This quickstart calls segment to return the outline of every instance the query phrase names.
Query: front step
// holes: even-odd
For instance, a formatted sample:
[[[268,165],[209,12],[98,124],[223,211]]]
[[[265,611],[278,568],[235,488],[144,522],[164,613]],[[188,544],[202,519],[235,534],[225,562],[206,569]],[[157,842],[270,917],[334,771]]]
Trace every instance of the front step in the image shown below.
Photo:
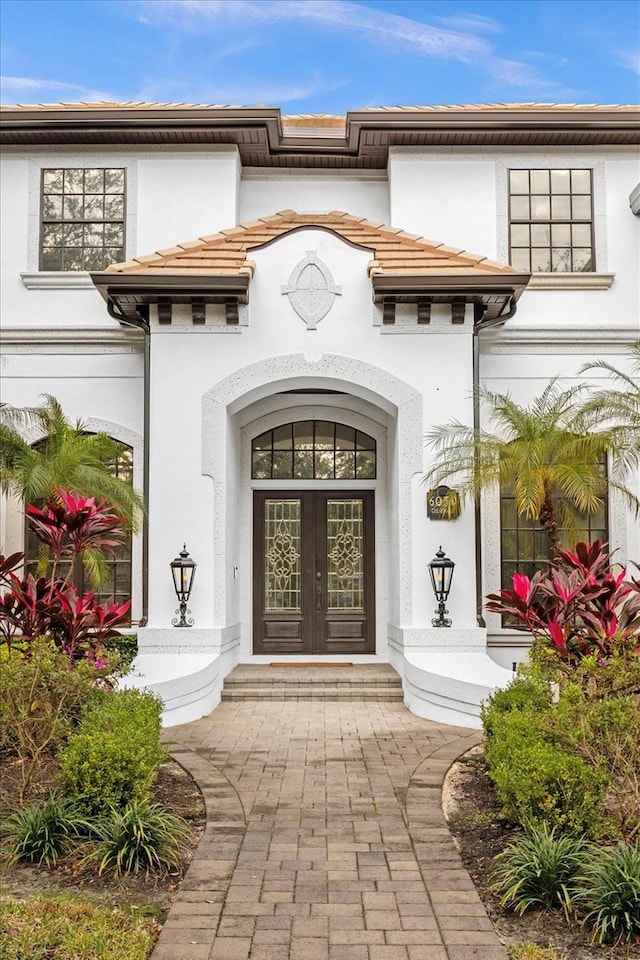
[[[229,673],[225,679],[221,697],[223,701],[239,700],[243,701],[260,700],[367,701],[403,701],[402,680],[389,664],[370,664],[320,667],[313,665],[305,666],[253,665],[241,664]]]

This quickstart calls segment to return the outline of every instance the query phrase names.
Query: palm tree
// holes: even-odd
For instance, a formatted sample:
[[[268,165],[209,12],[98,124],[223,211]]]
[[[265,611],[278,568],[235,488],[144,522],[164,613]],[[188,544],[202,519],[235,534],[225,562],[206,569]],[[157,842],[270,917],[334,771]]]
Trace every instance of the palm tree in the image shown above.
[[[579,373],[602,370],[609,374],[615,386],[592,392],[582,407],[582,411],[590,425],[605,423],[611,424],[610,431],[616,440],[617,454],[613,469],[624,477],[631,471],[640,469],[640,339],[630,346],[631,374],[625,373],[606,361],[600,360],[584,365]]]
[[[573,533],[581,530],[580,515],[597,513],[608,484],[602,466],[608,451],[616,442],[608,431],[590,432],[583,430],[583,418],[577,399],[583,387],[572,387],[562,391],[554,379],[529,406],[520,406],[508,395],[481,389],[478,399],[488,404],[496,432],[474,429],[455,420],[435,428],[426,438],[426,443],[436,452],[435,460],[424,479],[430,487],[446,483],[454,484],[461,496],[479,498],[482,492],[495,485],[513,489],[517,514],[538,522],[548,535],[551,555],[560,544],[558,528],[563,527]],[[621,484],[617,484],[637,504],[637,498]]]
[[[142,498],[127,481],[112,474],[110,464],[118,454],[120,445],[105,433],[88,433],[82,421],[71,422],[65,415],[59,402],[51,395],[44,395],[44,402],[41,406],[20,408],[0,403],[0,491],[16,496],[28,503],[34,503],[55,496],[56,488],[107,501],[131,529],[137,528],[142,507]],[[35,444],[30,444],[23,436],[24,430],[37,428],[40,438]]]

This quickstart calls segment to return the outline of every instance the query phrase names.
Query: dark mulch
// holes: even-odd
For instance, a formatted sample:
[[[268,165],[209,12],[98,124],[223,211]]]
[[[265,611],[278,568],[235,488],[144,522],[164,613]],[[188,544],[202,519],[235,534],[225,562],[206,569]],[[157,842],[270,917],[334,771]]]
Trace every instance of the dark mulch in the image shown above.
[[[167,876],[129,876],[116,879],[108,875],[98,876],[95,868],[89,867],[80,855],[72,855],[51,869],[35,866],[19,865],[9,868],[3,865],[0,881],[3,893],[21,896],[38,894],[71,893],[118,905],[133,904],[151,912],[162,922],[165,918],[179,885],[181,873],[177,871]],[[197,786],[188,773],[172,759],[161,766],[151,799],[188,821],[191,828],[191,841],[185,853],[183,871],[188,866],[205,825],[205,812],[203,798]],[[16,787],[20,776],[20,767],[15,763],[3,763],[0,768],[0,795],[4,811],[9,805],[8,798],[17,795]],[[49,794],[54,786],[57,769],[55,762],[49,760],[39,766],[31,794],[35,798],[42,798]]]
[[[640,958],[640,945],[614,947],[592,945],[589,931],[576,922],[567,924],[562,913],[553,911],[529,911],[521,917],[501,907],[499,896],[490,889],[493,858],[521,833],[520,827],[501,817],[500,806],[480,752],[474,752],[457,763],[449,775],[445,796],[445,805],[450,827],[460,851],[462,858],[501,937],[506,944],[530,941],[544,947],[553,947],[563,960],[620,960],[628,958]]]

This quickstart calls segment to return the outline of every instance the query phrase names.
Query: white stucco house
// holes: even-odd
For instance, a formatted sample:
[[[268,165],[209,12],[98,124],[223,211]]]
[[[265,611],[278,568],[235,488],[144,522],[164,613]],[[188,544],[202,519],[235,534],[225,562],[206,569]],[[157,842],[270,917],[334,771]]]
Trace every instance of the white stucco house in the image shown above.
[[[508,581],[515,566],[539,560],[534,532],[516,517],[506,492],[489,494],[477,508],[467,503],[456,520],[432,519],[422,478],[430,457],[422,439],[431,427],[454,418],[472,424],[474,382],[528,401],[556,374],[576,383],[581,365],[601,356],[624,369],[628,347],[640,337],[640,110],[613,106],[511,105],[374,109],[334,116],[283,117],[278,109],[150,104],[99,103],[8,107],[2,109],[2,399],[17,405],[34,404],[44,392],[57,396],[67,413],[123,442],[124,465],[149,502],[145,529],[113,563],[111,591],[132,597],[140,651],[135,682],[150,685],[165,697],[167,724],[201,716],[218,703],[223,678],[237,662],[389,661],[401,675],[408,708],[428,718],[477,726],[480,701],[526,656],[528,638],[482,612],[482,597]],[[621,560],[640,559],[640,529],[623,502],[612,496],[589,521],[591,536],[608,539]],[[198,565],[189,606],[194,626],[177,629],[169,564],[184,544]],[[453,626],[436,629],[428,565],[440,545],[456,566],[447,606]],[[25,535],[20,504],[2,506],[2,549],[22,549]]]

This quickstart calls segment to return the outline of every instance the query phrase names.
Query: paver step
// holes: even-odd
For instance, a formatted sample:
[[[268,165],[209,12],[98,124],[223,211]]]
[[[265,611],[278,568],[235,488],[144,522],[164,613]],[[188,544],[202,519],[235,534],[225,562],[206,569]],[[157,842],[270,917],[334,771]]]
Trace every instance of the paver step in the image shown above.
[[[313,686],[297,687],[293,685],[281,685],[270,687],[266,685],[260,685],[253,687],[239,686],[235,688],[222,688],[221,700],[300,700],[304,699],[313,700],[354,700],[403,701],[403,693],[402,688],[396,689],[374,686],[370,687],[356,686],[352,688],[345,687],[332,689],[320,684]]]
[[[235,668],[225,679],[222,695],[223,700],[362,700],[403,702],[402,680],[388,664],[347,665],[323,668],[315,665],[297,665],[293,668],[281,665],[250,665],[242,664]]]

